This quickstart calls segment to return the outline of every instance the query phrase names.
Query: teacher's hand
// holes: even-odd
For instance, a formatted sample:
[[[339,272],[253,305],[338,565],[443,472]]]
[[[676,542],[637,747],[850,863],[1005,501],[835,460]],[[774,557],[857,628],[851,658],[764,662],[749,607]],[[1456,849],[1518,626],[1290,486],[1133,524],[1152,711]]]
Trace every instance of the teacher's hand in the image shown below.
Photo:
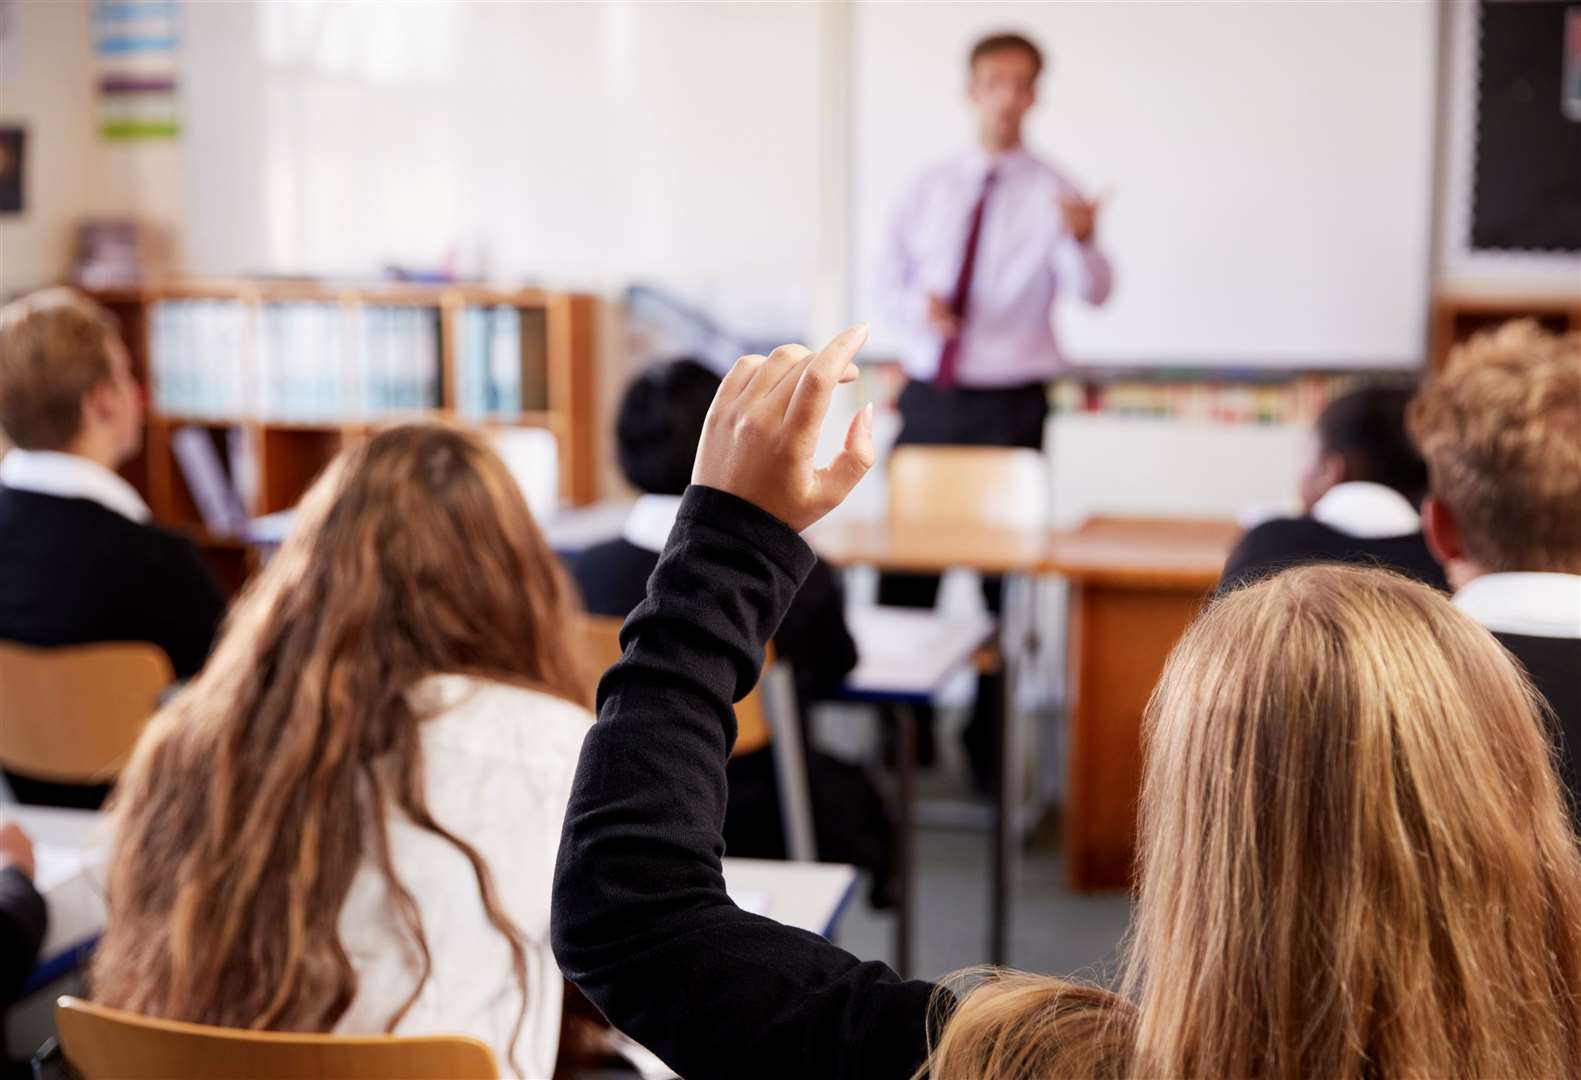
[[[780,519],[797,532],[805,529],[842,502],[874,462],[871,404],[855,416],[846,434],[843,449],[826,468],[815,469],[812,459],[835,386],[857,377],[853,359],[868,337],[867,326],[859,324],[843,331],[816,354],[799,345],[783,345],[767,357],[754,355],[740,358],[723,380],[707,416],[694,467],[692,482],[732,493]]]
[[[1091,240],[1095,233],[1098,212],[1101,206],[1102,198],[1089,201],[1077,197],[1061,196],[1058,201],[1065,227],[1076,241],[1084,244]]]
[[[961,319],[952,309],[948,302],[936,295],[929,293],[928,300],[927,322],[931,329],[945,340],[951,340],[959,336],[961,328]]]

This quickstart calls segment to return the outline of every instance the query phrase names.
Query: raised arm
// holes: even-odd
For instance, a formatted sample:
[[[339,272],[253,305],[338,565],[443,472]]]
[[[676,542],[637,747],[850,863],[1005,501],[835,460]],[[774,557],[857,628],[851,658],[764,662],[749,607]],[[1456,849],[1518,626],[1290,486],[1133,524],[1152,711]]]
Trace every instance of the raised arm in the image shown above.
[[[883,964],[862,962],[817,936],[741,911],[725,893],[720,863],[726,790],[725,763],[735,735],[732,707],[756,681],[764,648],[815,558],[796,533],[843,499],[872,462],[870,416],[855,419],[842,452],[827,470],[813,470],[810,458],[831,391],[866,336],[861,329],[846,332],[819,355],[794,347],[739,361],[722,385],[705,429],[694,479],[643,603],[623,631],[624,656],[600,682],[599,717],[583,747],[560,848],[553,901],[553,946],[562,968],[614,1025],[651,1049],[688,1080],[716,1077],[907,1077],[924,1061],[930,985],[901,980]]]

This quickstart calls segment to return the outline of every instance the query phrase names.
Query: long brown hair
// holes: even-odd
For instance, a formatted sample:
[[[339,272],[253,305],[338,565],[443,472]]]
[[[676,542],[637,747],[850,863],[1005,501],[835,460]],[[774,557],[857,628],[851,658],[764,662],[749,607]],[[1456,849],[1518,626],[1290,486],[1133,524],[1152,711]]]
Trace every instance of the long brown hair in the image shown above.
[[[1138,902],[1119,992],[1023,974],[987,975],[946,1022],[929,1067],[942,1080],[1068,1076],[1559,1076],[1581,1062],[1581,855],[1562,804],[1536,695],[1494,639],[1433,590],[1380,570],[1308,566],[1229,595],[1198,620],[1172,654],[1147,710],[1148,754],[1141,802]]]
[[[474,435],[441,425],[410,425],[387,430],[340,454],[303,499],[295,532],[239,601],[203,674],[154,719],[117,787],[112,806],[116,836],[107,889],[109,924],[92,966],[92,992],[104,1003],[154,1016],[241,1028],[328,1031],[352,1003],[358,980],[336,931],[341,905],[364,858],[375,861],[422,961],[419,984],[386,1026],[393,1031],[428,979],[432,963],[416,902],[394,874],[385,819],[392,808],[456,846],[471,862],[487,914],[511,951],[526,1002],[524,935],[501,910],[489,867],[474,848],[433,819],[425,802],[419,725],[409,693],[426,675],[461,673],[522,684],[582,703],[589,689],[571,650],[572,592],[502,461]]]

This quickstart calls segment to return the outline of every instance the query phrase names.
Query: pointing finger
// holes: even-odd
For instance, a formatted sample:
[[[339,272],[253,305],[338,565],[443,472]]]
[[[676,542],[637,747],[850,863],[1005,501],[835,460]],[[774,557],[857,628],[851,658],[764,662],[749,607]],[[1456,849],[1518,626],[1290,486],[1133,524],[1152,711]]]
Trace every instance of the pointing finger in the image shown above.
[[[797,381],[786,415],[787,426],[794,431],[815,437],[827,412],[834,387],[842,381],[855,356],[867,339],[869,329],[864,322],[847,328],[839,334],[806,364]]]

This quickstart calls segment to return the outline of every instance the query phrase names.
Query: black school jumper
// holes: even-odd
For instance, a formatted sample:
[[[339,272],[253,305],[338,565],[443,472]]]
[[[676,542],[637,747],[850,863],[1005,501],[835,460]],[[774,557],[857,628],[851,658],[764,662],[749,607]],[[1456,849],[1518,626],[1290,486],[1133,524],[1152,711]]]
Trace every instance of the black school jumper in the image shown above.
[[[1309,517],[1275,519],[1254,527],[1243,536],[1227,560],[1218,589],[1222,593],[1295,565],[1314,563],[1340,563],[1363,566],[1381,566],[1414,578],[1442,591],[1449,591],[1443,571],[1431,554],[1420,531],[1396,537],[1369,538],[1353,537]]]
[[[150,642],[167,653],[178,680],[192,677],[202,667],[224,612],[224,599],[193,545],[181,536],[152,525],[135,522],[92,500],[0,487],[0,639],[41,648],[107,642]],[[101,804],[107,787],[63,785],[7,774],[15,795],[22,801],[91,808]]]
[[[1494,636],[1524,666],[1537,690],[1545,697],[1553,712],[1553,717],[1546,717],[1556,749],[1555,762],[1577,833],[1581,837],[1581,637],[1551,637],[1494,631]]]
[[[726,763],[735,735],[733,708],[757,680],[764,650],[814,561],[812,550],[787,526],[735,496],[695,485],[688,491],[645,600],[629,617],[622,635],[625,654],[599,683],[598,718],[584,744],[564,824],[554,881],[551,942],[562,969],[615,1026],[650,1049],[687,1080],[751,1077],[904,1079],[924,1061],[931,983],[902,980],[883,963],[860,961],[817,935],[739,910],[726,894],[721,868]]]

